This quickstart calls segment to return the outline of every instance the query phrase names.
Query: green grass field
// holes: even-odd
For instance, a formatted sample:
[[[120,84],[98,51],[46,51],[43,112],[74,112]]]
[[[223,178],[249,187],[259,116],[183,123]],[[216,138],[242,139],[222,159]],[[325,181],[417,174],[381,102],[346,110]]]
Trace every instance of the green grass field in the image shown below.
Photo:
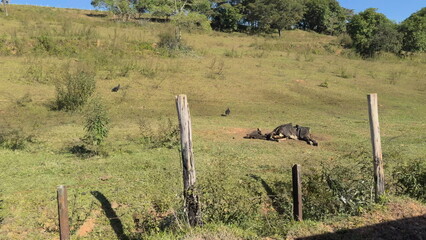
[[[284,239],[294,223],[276,213],[262,185],[251,176],[258,176],[275,189],[282,182],[290,181],[292,164],[301,164],[305,174],[324,165],[331,167],[353,167],[359,161],[370,162],[371,151],[366,94],[377,93],[379,98],[379,113],[386,178],[399,163],[426,159],[426,143],[424,136],[426,125],[426,55],[419,54],[407,59],[386,55],[368,60],[361,59],[350,50],[340,48],[337,38],[298,30],[284,32],[283,37],[220,33],[183,32],[182,37],[191,50],[171,56],[156,46],[159,34],[167,24],[142,21],[127,23],[113,21],[111,16],[101,17],[100,12],[10,5],[8,18],[0,13],[0,127],[3,133],[15,129],[21,138],[32,137],[22,150],[0,149],[0,239],[58,239],[56,188],[59,184],[68,186],[72,239],[117,239],[109,220],[101,210],[101,204],[92,194],[99,191],[108,199],[122,224],[124,233],[130,239],[201,239],[258,239],[265,237]],[[187,94],[192,118],[197,176],[200,187],[207,189],[200,202],[216,207],[205,211],[210,220],[203,229],[188,229],[181,217],[182,174],[179,148],[152,148],[143,140],[141,127],[147,124],[162,131],[162,124],[169,119],[177,125],[175,98],[178,94]],[[80,144],[84,133],[84,109],[74,112],[51,110],[56,97],[55,86],[65,71],[83,66],[96,72],[96,95],[107,105],[111,131],[103,147],[107,154],[84,159],[69,152],[70,147]],[[268,131],[281,124],[290,123],[309,126],[320,147],[312,147],[301,141],[274,142],[242,139],[246,134],[257,128]],[[220,117],[227,107],[231,109],[230,117]],[[120,83],[122,89],[114,94],[110,89]],[[143,219],[137,228],[134,218]],[[81,226],[89,230],[82,234]]]

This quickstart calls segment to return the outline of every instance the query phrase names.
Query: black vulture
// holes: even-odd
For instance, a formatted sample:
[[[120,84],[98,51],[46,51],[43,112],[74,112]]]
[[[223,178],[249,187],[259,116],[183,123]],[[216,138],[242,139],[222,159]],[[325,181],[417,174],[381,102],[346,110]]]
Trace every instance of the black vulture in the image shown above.
[[[114,92],[117,92],[120,88],[120,84],[117,84],[119,85],[111,89],[113,90],[110,91]]]
[[[229,108],[229,106],[225,111],[225,113],[223,114],[220,115],[222,116],[228,116],[231,112]]]

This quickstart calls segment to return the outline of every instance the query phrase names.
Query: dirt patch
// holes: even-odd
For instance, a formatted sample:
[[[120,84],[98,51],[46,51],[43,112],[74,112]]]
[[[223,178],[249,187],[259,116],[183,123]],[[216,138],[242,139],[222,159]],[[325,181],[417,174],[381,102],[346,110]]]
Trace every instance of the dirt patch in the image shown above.
[[[88,234],[92,232],[96,224],[96,219],[97,217],[100,213],[99,209],[98,211],[93,211],[90,217],[86,219],[79,229],[77,230],[76,235],[78,237],[84,237],[88,235]]]
[[[79,237],[83,237],[87,236],[90,232],[92,232],[95,226],[96,220],[95,218],[88,218],[78,230],[76,234],[78,238]]]
[[[232,138],[238,140],[244,140],[243,137],[247,135],[249,133],[256,130],[256,128],[218,128],[220,129],[209,130],[205,130],[201,131],[201,135],[206,138],[211,139],[213,140],[222,138],[226,135],[226,138]]]

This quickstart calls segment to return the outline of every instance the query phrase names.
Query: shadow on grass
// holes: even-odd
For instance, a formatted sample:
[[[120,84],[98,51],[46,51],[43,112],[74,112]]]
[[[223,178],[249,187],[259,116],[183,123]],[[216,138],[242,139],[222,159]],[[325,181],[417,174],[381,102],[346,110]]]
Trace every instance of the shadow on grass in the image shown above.
[[[112,210],[111,204],[107,198],[101,193],[97,191],[92,191],[91,193],[101,204],[103,210],[110,223],[110,224],[116,235],[118,240],[137,240],[133,238],[129,238],[124,232],[123,226],[121,221],[114,210],[113,208]]]
[[[426,214],[421,216],[385,222],[373,225],[358,228],[354,229],[348,229],[340,230],[336,232],[317,235],[307,237],[295,238],[301,240],[359,240],[367,239],[400,240],[421,240],[426,239]]]
[[[256,175],[248,175],[261,183],[272,203],[272,206],[278,214],[283,214],[286,212],[285,210],[279,203],[277,195],[267,183],[260,177]]]

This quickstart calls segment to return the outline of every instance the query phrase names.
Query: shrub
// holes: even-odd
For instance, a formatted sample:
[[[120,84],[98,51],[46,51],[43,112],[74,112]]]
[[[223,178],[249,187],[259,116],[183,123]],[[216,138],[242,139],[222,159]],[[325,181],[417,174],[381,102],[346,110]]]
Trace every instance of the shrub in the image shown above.
[[[403,194],[426,202],[426,166],[419,160],[408,164],[402,165],[397,166],[395,170],[392,175],[394,180],[397,194]]]
[[[0,146],[6,149],[16,150],[20,150],[25,149],[25,148],[29,142],[30,143],[34,142],[34,135],[32,135],[26,134],[22,128],[14,128],[10,126],[5,126],[1,128],[0,129]]]
[[[142,134],[141,140],[142,144],[143,144],[149,148],[173,148],[179,146],[180,142],[180,130],[178,124],[173,124],[170,119],[165,120],[159,119],[155,120],[155,121],[147,119],[142,119],[139,125],[141,132],[141,136]]]
[[[109,131],[108,125],[110,120],[109,121],[108,113],[105,107],[99,99],[95,98],[91,102],[89,106],[86,111],[86,123],[84,129],[86,130],[86,134],[83,139],[86,144],[91,145],[97,146],[103,143],[103,142],[108,135]]]
[[[304,177],[303,189],[304,195],[304,216],[308,219],[319,220],[324,218],[328,215],[342,214],[357,215],[363,212],[363,209],[369,206],[373,201],[373,191],[372,193],[373,180],[369,170],[371,164],[358,163],[356,167],[337,167],[329,168],[323,165],[321,171],[314,170],[313,173]]]
[[[351,48],[353,45],[353,41],[349,34],[344,33],[344,34],[339,35],[337,40],[339,44],[340,45],[345,48]]]
[[[164,48],[170,50],[179,50],[184,49],[186,48],[182,41],[180,33],[180,30],[177,28],[167,28],[166,30],[162,32],[158,35],[160,40],[159,39],[158,45],[159,47]]]
[[[193,31],[211,31],[210,22],[207,16],[198,13],[192,12],[191,12],[187,14],[179,14],[173,17],[172,22],[174,22],[180,29],[185,30],[190,32]]]
[[[43,34],[41,35],[36,37],[36,43],[34,49],[35,51],[39,51],[46,52],[50,54],[56,54],[57,52],[57,44],[53,37],[48,34]]]
[[[236,224],[243,225],[248,223],[252,219],[256,217],[261,205],[261,197],[255,193],[254,195],[250,190],[254,188],[260,190],[259,182],[249,177],[245,177],[240,179],[232,179],[229,171],[222,169],[218,175],[219,171],[211,171],[211,173],[206,176],[204,183],[199,185],[202,212],[204,221],[213,223]],[[239,184],[234,183],[238,180]]]
[[[57,110],[74,111],[78,109],[86,103],[91,95],[94,93],[95,89],[96,82],[94,78],[94,74],[89,71],[80,69],[77,73],[69,73],[65,74],[64,81],[57,84],[56,89],[56,99],[55,106]]]

